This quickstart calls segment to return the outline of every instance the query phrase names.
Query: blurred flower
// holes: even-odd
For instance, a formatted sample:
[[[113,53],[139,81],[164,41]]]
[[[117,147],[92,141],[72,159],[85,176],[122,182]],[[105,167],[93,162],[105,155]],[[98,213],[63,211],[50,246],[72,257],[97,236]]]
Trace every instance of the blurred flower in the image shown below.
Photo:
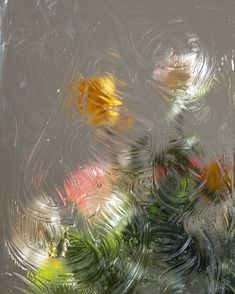
[[[166,177],[167,175],[167,166],[162,164],[163,165],[161,165],[154,167],[154,180],[157,182],[159,182],[161,179]]]
[[[127,110],[117,93],[117,85],[122,86],[123,82],[119,81],[110,74],[108,74],[101,76],[93,76],[88,79],[82,78],[78,79],[74,78],[70,84],[68,98],[67,98],[65,106],[72,115],[76,115],[78,111],[85,117],[87,117],[89,124],[97,126],[115,127],[122,130],[125,128],[131,127],[133,123],[133,119],[131,117],[122,115],[120,112],[123,107]]]
[[[229,168],[223,161],[218,159],[210,162],[207,164],[203,163],[202,160],[195,158],[190,161],[194,169],[197,170],[197,175],[194,174],[193,169],[190,173],[195,182],[199,185],[204,182],[204,185],[202,191],[202,197],[206,202],[210,202],[218,199],[227,199],[226,195],[231,192],[231,187],[232,183],[229,174]]]
[[[68,197],[72,202],[76,202],[79,208],[83,210],[88,209],[94,206],[95,201],[97,193],[106,193],[111,190],[111,185],[108,179],[107,172],[103,168],[96,165],[89,165],[91,166],[86,166],[79,169],[73,172],[67,179],[64,184],[65,191]]]
[[[231,181],[228,174],[228,167],[224,166],[223,166],[216,161],[213,161],[207,165],[202,171],[202,180],[204,180],[206,184],[206,187],[211,191],[215,192],[220,190],[226,187],[230,187],[231,185]]]
[[[169,89],[172,90],[182,90],[186,89],[187,83],[190,79],[190,75],[186,68],[177,66],[172,68],[172,67],[156,69],[154,72],[154,78]]]
[[[49,258],[44,260],[41,266],[42,267],[37,270],[37,275],[40,280],[40,278],[43,279],[48,280],[50,281],[55,279],[60,275],[64,273],[65,273],[65,266],[63,260],[55,258]]]
[[[162,85],[166,87],[170,90],[185,90],[189,83],[191,78],[190,65],[189,61],[185,61],[183,57],[179,58],[178,56],[173,56],[170,60],[169,64],[167,66],[156,68],[153,73],[153,78],[159,82]]]
[[[105,236],[107,242],[116,243],[116,237],[122,232],[130,218],[135,211],[130,203],[131,199],[129,193],[123,190],[121,186],[117,185],[120,175],[117,171],[116,175],[110,167],[105,169],[100,166],[94,165],[89,166],[86,166],[75,171],[70,175],[64,183],[64,187],[68,198],[77,205],[77,220],[79,220],[87,222],[89,229],[85,228],[83,232],[89,235],[91,234]]]
[[[169,102],[172,98],[181,105],[183,101],[187,102],[189,96],[192,99],[197,99],[202,97],[207,94],[211,87],[212,80],[216,78],[212,75],[213,69],[209,64],[209,59],[200,55],[196,53],[191,53],[179,55],[174,55],[171,53],[166,55],[161,63],[158,64],[153,72],[153,77],[159,84],[161,86],[160,95]],[[188,94],[184,98],[185,94]]]
[[[66,293],[62,291],[66,286],[67,288],[74,283],[73,274],[66,264],[63,259],[55,258],[46,258],[42,263],[40,267],[34,273],[29,271],[28,274],[28,279],[33,282],[30,289],[34,293],[44,293],[46,288],[50,293]],[[33,285],[37,286],[37,289],[34,289]]]

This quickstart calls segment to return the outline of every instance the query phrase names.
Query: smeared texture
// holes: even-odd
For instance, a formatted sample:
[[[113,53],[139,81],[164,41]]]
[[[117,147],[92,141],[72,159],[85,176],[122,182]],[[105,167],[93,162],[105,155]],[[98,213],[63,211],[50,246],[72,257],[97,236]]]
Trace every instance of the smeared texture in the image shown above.
[[[198,294],[226,294],[235,292],[234,167],[235,160],[234,147],[234,104],[235,90],[234,85],[235,1],[191,0],[59,0],[7,0],[0,3],[0,87],[1,174],[0,178],[1,236],[0,241],[1,293],[148,294],[177,293]]]

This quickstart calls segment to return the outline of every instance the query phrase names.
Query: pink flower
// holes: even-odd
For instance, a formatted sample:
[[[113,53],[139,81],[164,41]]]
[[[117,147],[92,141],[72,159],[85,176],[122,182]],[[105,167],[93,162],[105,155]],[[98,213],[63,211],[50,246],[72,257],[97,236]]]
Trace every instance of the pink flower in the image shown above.
[[[82,208],[87,206],[91,202],[95,201],[97,194],[101,192],[106,192],[111,189],[106,170],[99,166],[95,165],[89,165],[91,166],[86,166],[78,169],[71,173],[71,174],[64,184],[65,191],[69,199],[73,202],[77,202],[78,207]]]

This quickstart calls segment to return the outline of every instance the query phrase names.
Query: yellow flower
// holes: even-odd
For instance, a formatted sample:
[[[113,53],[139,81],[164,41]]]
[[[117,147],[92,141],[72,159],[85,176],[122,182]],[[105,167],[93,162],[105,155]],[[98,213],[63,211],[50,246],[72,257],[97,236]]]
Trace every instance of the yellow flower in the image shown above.
[[[124,119],[125,122],[123,123],[123,117],[120,113],[120,108],[124,107],[123,103],[117,93],[117,85],[121,85],[124,83],[114,78],[111,74],[101,76],[93,76],[89,79],[81,78],[79,79],[75,78],[73,79],[69,88],[69,93],[66,103],[66,107],[72,115],[76,115],[78,112],[85,117],[87,117],[89,124],[94,125],[99,125],[111,127],[117,126],[120,122],[125,125],[130,128],[131,124],[130,116]]]
[[[55,283],[61,280],[61,276],[62,277],[68,273],[64,264],[63,260],[55,258],[48,258],[43,261],[43,262],[41,266],[36,272],[35,274],[30,273],[29,271],[29,275],[33,280],[35,284],[40,285],[41,283],[50,282],[48,283],[52,282]]]

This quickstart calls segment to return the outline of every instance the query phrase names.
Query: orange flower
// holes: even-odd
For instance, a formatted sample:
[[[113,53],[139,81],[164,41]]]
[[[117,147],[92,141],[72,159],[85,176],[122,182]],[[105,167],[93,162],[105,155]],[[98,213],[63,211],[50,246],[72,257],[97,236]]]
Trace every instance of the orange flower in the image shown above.
[[[81,115],[82,115],[88,118],[88,122],[92,125],[106,126],[111,127],[115,127],[121,123],[121,128],[126,127],[131,127],[132,121],[130,117],[125,117],[121,116],[120,111],[122,107],[124,107],[123,103],[117,93],[117,85],[122,85],[123,83],[119,81],[109,74],[102,76],[94,76],[88,79],[83,78],[79,79],[73,79],[70,86],[68,98],[66,107],[73,116],[79,111]]]
[[[229,186],[230,188],[231,182],[228,175],[228,169],[221,166],[219,164],[217,161],[213,161],[203,170],[202,175],[202,179],[205,180],[206,184],[206,185],[211,191],[215,192],[219,190],[225,188],[223,187]]]

